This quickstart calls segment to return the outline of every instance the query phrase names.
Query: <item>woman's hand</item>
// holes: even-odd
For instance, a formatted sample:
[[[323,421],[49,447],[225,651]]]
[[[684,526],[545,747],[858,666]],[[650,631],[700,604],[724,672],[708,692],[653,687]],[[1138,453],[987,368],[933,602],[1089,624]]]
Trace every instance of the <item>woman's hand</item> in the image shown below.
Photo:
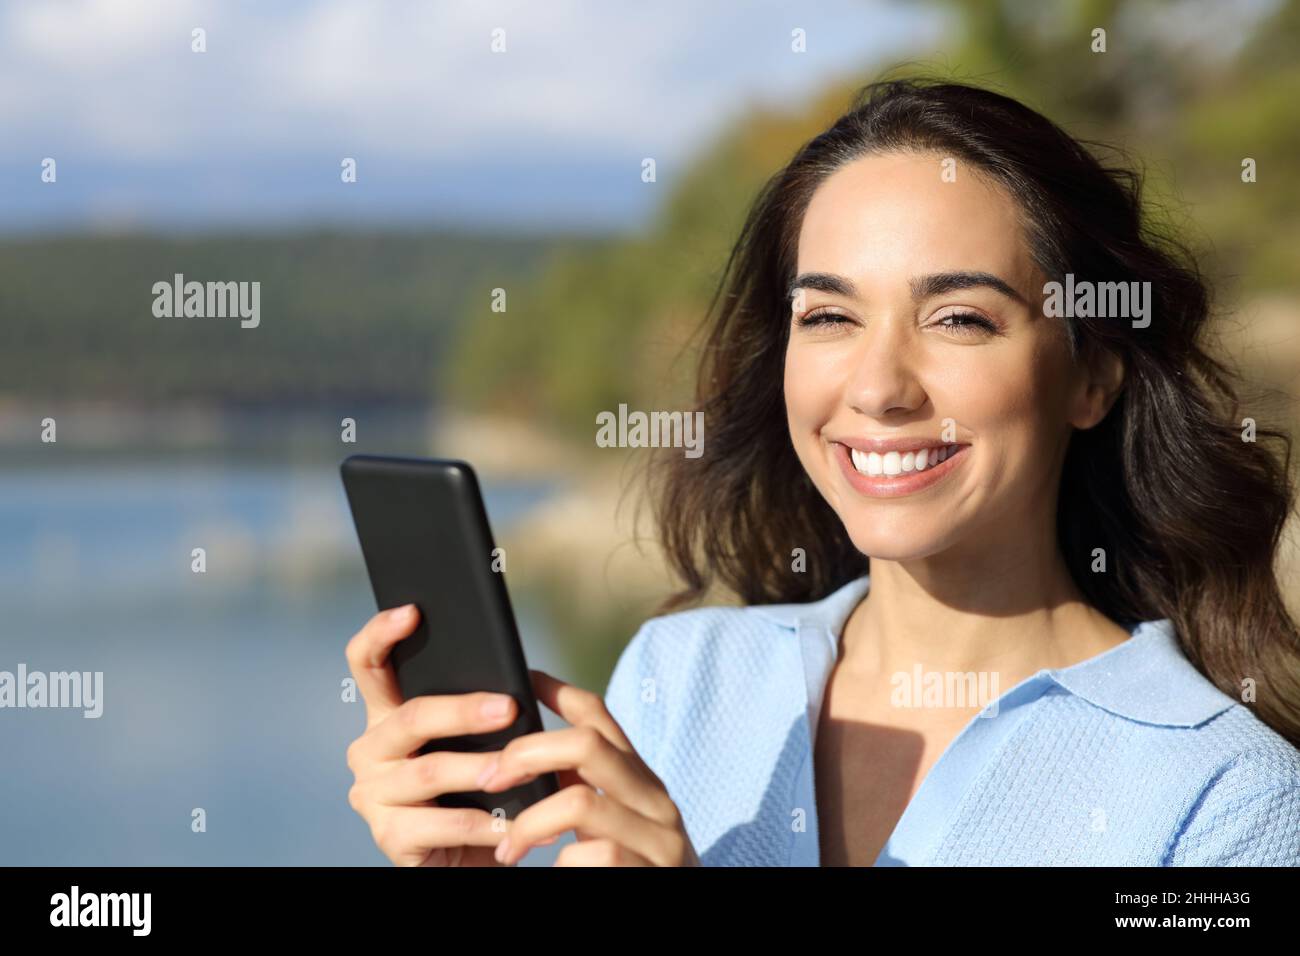
[[[519,813],[509,824],[509,833],[496,850],[498,860],[512,866],[534,846],[552,842],[567,830],[575,830],[579,842],[562,848],[556,866],[700,866],[677,808],[659,779],[640,758],[598,695],[532,669],[532,681],[538,700],[573,726],[564,729],[528,734],[510,741],[500,752],[497,771],[479,787],[486,792],[499,792],[555,770],[562,789]]]
[[[514,722],[517,707],[511,696],[483,693],[416,697],[404,702],[388,655],[393,645],[413,632],[418,620],[418,609],[410,605],[376,614],[348,643],[346,657],[366,706],[367,730],[348,747],[346,760],[356,779],[349,793],[349,804],[368,823],[377,846],[394,864],[409,866],[494,866],[493,850],[506,833],[508,821],[478,809],[454,809],[427,805],[438,794],[479,790],[477,778],[500,751],[478,754],[437,751],[422,756],[415,753],[429,740],[500,730]],[[494,715],[483,712],[484,705],[494,700],[504,702],[504,710]]]

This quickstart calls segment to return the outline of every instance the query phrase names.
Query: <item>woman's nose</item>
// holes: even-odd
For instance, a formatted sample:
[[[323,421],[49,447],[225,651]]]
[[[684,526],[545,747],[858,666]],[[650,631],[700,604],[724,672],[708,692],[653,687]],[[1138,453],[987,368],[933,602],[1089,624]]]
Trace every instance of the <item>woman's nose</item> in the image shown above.
[[[858,341],[860,352],[852,366],[853,370],[847,386],[846,400],[854,410],[871,417],[880,418],[890,412],[915,410],[925,403],[926,395],[917,374],[915,350],[900,321],[880,319],[870,325]]]

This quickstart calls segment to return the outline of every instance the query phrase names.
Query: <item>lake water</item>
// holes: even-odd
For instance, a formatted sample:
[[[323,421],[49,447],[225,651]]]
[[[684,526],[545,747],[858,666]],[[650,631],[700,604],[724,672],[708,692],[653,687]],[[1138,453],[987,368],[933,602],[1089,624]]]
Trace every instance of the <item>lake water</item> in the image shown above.
[[[0,671],[103,671],[103,715],[93,720],[74,709],[0,709],[0,865],[389,865],[346,800],[352,777],[345,764],[346,745],[364,728],[363,704],[342,701],[346,641],[375,609],[334,463],[315,465],[156,464],[145,467],[97,463],[56,469],[28,468],[0,473]],[[545,484],[485,485],[486,504],[495,530],[500,532],[552,492]],[[514,597],[529,665],[568,678],[541,612]],[[536,850],[520,865],[548,865],[571,835]],[[191,571],[192,548],[206,549],[206,572]],[[191,831],[196,807],[206,814],[206,832]],[[565,725],[543,707],[547,729]]]

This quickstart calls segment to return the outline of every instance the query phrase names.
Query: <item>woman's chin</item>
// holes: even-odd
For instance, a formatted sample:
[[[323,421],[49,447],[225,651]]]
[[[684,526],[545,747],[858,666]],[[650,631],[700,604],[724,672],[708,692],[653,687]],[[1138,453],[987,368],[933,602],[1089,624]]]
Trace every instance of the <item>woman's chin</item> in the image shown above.
[[[869,529],[847,525],[846,529],[856,549],[869,558],[888,561],[903,562],[927,558],[943,551],[949,545],[950,529],[936,529],[930,534],[914,527],[892,534],[877,523]]]

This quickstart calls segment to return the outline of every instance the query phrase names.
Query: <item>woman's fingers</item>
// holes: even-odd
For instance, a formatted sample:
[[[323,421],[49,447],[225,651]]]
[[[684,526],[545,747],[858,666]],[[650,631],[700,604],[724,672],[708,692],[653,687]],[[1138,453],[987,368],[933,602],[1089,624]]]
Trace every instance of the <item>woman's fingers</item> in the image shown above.
[[[665,824],[674,822],[677,811],[667,794],[639,763],[635,763],[593,726],[585,725],[525,735],[512,740],[500,751],[498,769],[481,787],[488,793],[504,791],[550,771],[574,771],[584,783],[601,790],[639,814]]]
[[[628,753],[635,753],[634,748],[606,707],[604,701],[599,695],[578,686],[566,683],[540,670],[530,669],[531,680],[537,699],[572,726],[587,725],[595,727],[618,749]]]
[[[485,692],[467,694],[422,696],[405,701],[380,722],[355,741],[349,749],[349,766],[355,766],[376,761],[405,758],[431,740],[495,731],[510,726],[518,711],[511,696]],[[503,705],[504,711],[493,711],[489,708]]]
[[[378,612],[347,643],[345,655],[366,707],[368,727],[378,723],[402,703],[402,697],[389,658],[392,646],[412,633],[419,621],[419,613],[413,604]]]
[[[573,867],[582,866],[599,867],[622,866],[651,866],[650,861],[612,840],[600,839],[592,839],[571,844],[563,848],[557,857],[554,865]]]
[[[417,757],[380,763],[373,774],[360,777],[354,785],[348,799],[354,809],[363,805],[398,806],[420,805],[443,794],[479,791],[478,779],[482,772],[497,759],[499,752],[463,753],[448,751],[434,751]]]
[[[560,835],[569,830],[576,830],[582,839],[609,839],[655,865],[673,865],[685,855],[682,836],[671,828],[655,823],[615,800],[585,785],[577,785],[560,791],[528,807],[512,821],[507,838],[498,846],[497,859],[507,866],[517,862],[531,847],[548,838]]]
[[[377,815],[372,826],[372,836],[379,849],[397,865],[420,866],[434,849],[498,845],[509,830],[494,825],[496,818],[480,809],[428,807],[397,807],[388,809]]]

